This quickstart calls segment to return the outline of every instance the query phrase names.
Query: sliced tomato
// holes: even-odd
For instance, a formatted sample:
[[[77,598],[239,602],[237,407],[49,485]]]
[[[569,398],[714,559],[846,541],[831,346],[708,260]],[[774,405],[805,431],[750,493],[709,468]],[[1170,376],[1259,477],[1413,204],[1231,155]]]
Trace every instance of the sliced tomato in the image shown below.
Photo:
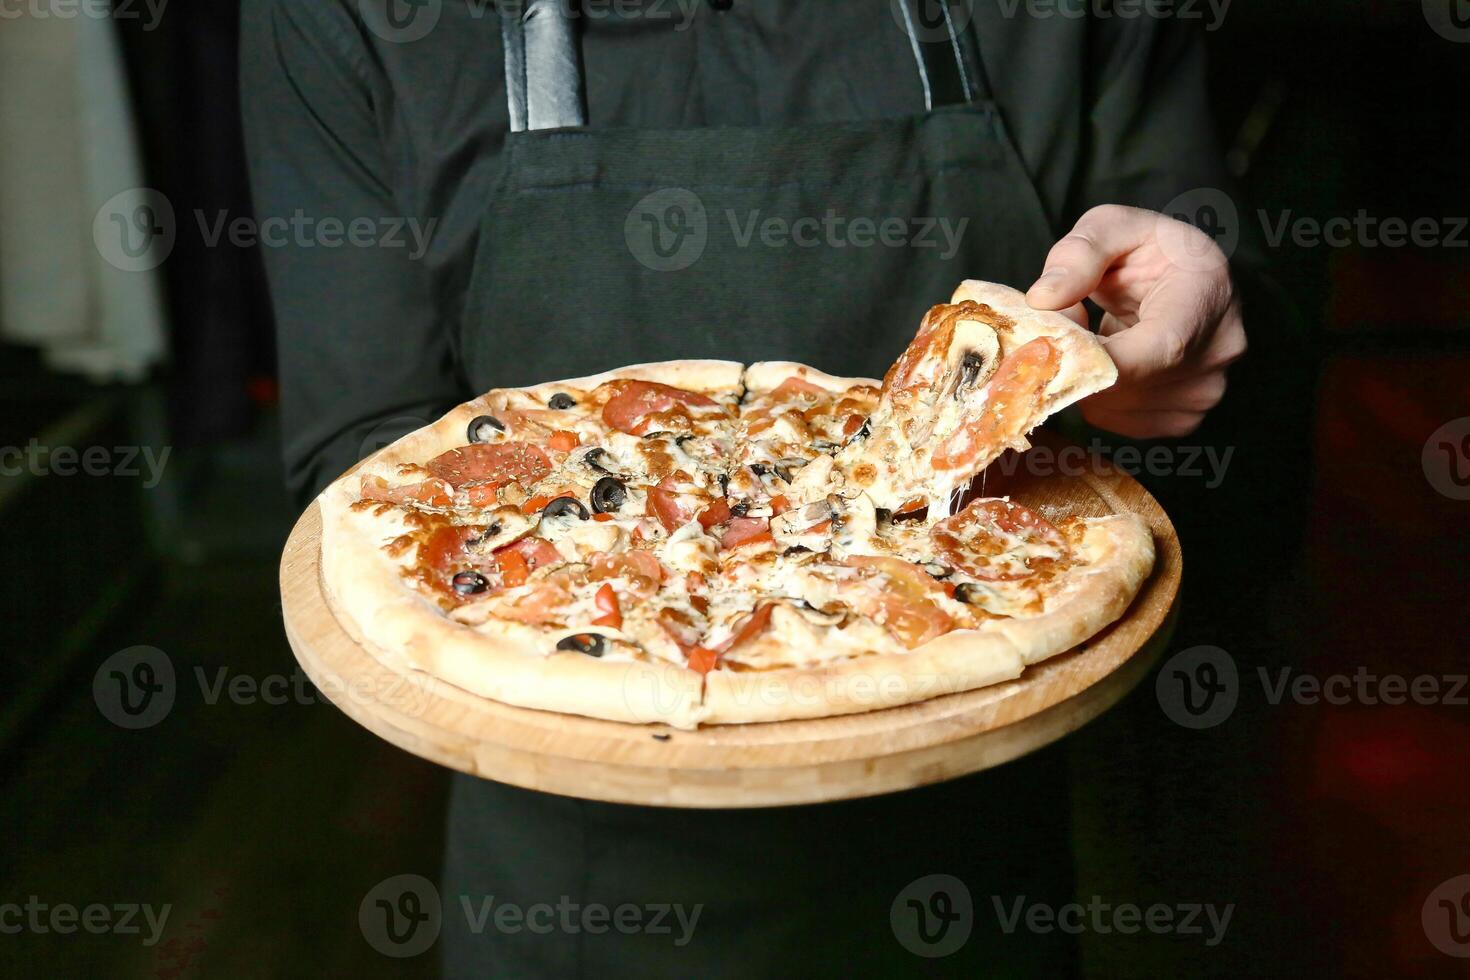
[[[563,563],[564,561],[559,551],[548,540],[531,535],[522,538],[498,552],[497,556],[505,551],[512,550],[520,554],[526,561],[529,571],[534,571],[540,568]]]
[[[687,666],[692,670],[702,674],[708,674],[718,665],[719,653],[704,647],[695,645],[689,648],[687,652]]]
[[[529,498],[520,504],[520,510],[526,514],[536,513],[544,509],[552,500],[566,497],[575,498],[575,493],[567,490],[553,495],[537,495]]]
[[[576,433],[566,430],[555,430],[548,441],[549,448],[562,452],[569,452],[577,447],[580,443],[580,438]]]
[[[1004,358],[986,387],[987,395],[981,412],[966,422],[938,446],[931,459],[933,467],[940,470],[968,470],[978,465],[982,458],[1012,445],[1034,427],[1040,420],[1044,390],[1060,369],[1060,353],[1048,338],[1040,337],[1025,344]]]
[[[492,506],[498,502],[498,492],[503,483],[495,481],[469,483],[459,489],[465,494],[466,501],[471,507],[483,508]]]
[[[594,597],[594,603],[600,615],[591,621],[592,625],[607,626],[617,630],[621,628],[623,620],[617,596],[611,584],[605,582],[598,590]]]
[[[592,519],[597,522],[609,522],[615,519],[614,515],[609,513],[596,513],[592,515]]]
[[[753,612],[744,618],[728,639],[716,647],[717,651],[723,653],[735,648],[761,635],[769,626],[775,602],[762,602],[757,604]]]
[[[732,514],[727,500],[723,498],[715,501],[699,513],[698,520],[701,526],[707,530],[731,519]]]
[[[602,417],[606,424],[625,433],[641,436],[647,432],[647,421],[650,416],[668,412],[678,406],[697,408],[717,407],[717,403],[704,395],[667,385],[652,382],[633,380],[619,380],[607,383],[613,394],[604,405]]]
[[[937,556],[977,579],[989,581],[1013,581],[1026,578],[1040,570],[1043,561],[1050,562],[1065,558],[1070,552],[1065,536],[1042,516],[1018,503],[999,499],[976,499],[957,514],[935,524],[929,532]]]
[[[883,556],[853,556],[844,563],[866,572],[864,580],[844,588],[845,596],[860,612],[877,620],[910,649],[948,632],[953,626],[953,621],[933,600],[943,589],[932,577],[916,566],[900,559]]]
[[[401,486],[390,486],[379,477],[365,477],[360,484],[360,492],[364,498],[400,505],[416,505],[430,507],[449,507],[452,503],[453,488],[446,481],[436,478]]]
[[[726,550],[756,542],[773,540],[770,530],[769,520],[765,518],[746,518],[732,518],[721,540],[721,547]]]
[[[428,462],[427,468],[433,475],[457,487],[472,481],[513,481],[529,485],[543,478],[551,469],[551,462],[540,447],[524,442],[505,442],[492,444],[476,444],[450,450]]]
[[[525,584],[529,576],[530,570],[527,560],[519,551],[513,548],[508,548],[496,553],[495,557],[502,582],[508,588],[513,588]]]
[[[783,494],[778,494],[770,500],[773,516],[779,516],[790,510],[790,504],[788,498]]]

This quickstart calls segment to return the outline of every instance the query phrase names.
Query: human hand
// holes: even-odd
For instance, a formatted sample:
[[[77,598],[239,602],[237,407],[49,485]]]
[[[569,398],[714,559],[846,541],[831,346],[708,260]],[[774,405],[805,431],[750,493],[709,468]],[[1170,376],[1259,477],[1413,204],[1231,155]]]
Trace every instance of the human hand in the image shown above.
[[[1189,225],[1153,211],[1105,204],[1089,210],[1049,252],[1042,275],[1026,294],[1032,308],[1062,311],[1085,327],[1088,319],[1081,301],[1090,296],[1105,312],[1098,332],[1118,369],[1118,384],[1081,402],[1083,415],[1093,425],[1132,438],[1178,437],[1191,433],[1224,395],[1227,367],[1246,352],[1247,344],[1238,298],[1230,277],[1227,257],[1209,236]]]

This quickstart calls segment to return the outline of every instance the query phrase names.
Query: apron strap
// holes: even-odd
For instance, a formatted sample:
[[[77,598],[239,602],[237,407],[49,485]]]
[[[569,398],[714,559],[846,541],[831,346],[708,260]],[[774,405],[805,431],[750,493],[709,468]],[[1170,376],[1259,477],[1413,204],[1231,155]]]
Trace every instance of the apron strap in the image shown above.
[[[510,131],[586,126],[584,80],[575,29],[563,0],[500,0],[498,6],[501,22]],[[969,21],[973,18],[967,0],[897,0],[915,59],[925,97],[925,110],[991,98],[991,90]]]
[[[924,90],[926,110],[990,98],[992,94],[970,23],[973,19],[972,0],[897,0]]]
[[[574,28],[563,0],[503,0],[499,3],[510,130],[514,132],[586,125],[582,70]]]

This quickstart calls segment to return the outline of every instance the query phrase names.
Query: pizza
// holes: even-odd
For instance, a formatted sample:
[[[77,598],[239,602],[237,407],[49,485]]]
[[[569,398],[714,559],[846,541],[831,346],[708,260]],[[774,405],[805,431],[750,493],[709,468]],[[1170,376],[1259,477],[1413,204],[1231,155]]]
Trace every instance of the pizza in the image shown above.
[[[792,362],[673,361],[625,367],[592,377],[491,391],[376,453],[321,494],[323,586],[334,613],[361,645],[394,668],[419,671],[468,692],[514,705],[625,722],[690,727],[820,717],[891,707],[1014,679],[1029,665],[1072,648],[1121,616],[1153,566],[1152,533],[1136,515],[1048,517],[1006,498],[965,498],[975,476],[1005,451],[1026,449],[1028,433],[1054,412],[1113,383],[1117,373],[1097,339],[1061,314],[1031,310],[1019,291],[969,280],[926,314],[913,340],[881,380],[838,377]]]

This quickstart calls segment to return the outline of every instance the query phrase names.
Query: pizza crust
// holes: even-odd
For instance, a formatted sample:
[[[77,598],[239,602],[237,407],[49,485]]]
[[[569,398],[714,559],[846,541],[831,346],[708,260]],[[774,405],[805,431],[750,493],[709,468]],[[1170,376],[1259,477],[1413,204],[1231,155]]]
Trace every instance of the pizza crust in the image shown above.
[[[788,379],[794,376],[835,393],[840,393],[859,385],[877,387],[882,383],[875,379],[834,376],[800,363],[787,361],[765,361],[752,364],[744,371],[744,384],[748,394],[763,394],[774,390]]]

